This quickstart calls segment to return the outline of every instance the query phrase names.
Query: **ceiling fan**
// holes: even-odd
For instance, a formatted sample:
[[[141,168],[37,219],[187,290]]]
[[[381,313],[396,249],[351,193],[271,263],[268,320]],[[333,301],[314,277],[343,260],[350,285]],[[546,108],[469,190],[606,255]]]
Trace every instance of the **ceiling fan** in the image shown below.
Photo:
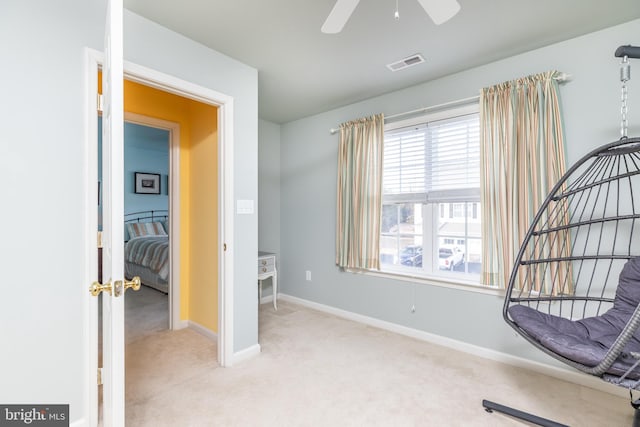
[[[337,0],[329,15],[321,28],[321,32],[329,34],[339,33],[342,29],[358,4],[360,0]],[[437,26],[449,20],[460,10],[460,6],[457,0],[417,0]]]

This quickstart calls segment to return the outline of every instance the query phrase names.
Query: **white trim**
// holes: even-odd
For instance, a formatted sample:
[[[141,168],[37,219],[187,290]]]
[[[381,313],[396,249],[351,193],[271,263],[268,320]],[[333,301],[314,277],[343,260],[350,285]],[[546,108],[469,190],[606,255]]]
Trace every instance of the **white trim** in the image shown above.
[[[189,320],[176,320],[178,321],[174,322],[174,328],[172,329],[177,330],[184,329],[189,327]]]
[[[230,250],[224,251],[220,250],[219,263],[218,309],[219,317],[218,362],[220,366],[230,366],[234,360],[233,343],[233,285],[233,251],[234,235],[233,231],[234,195],[233,189],[234,105],[232,97],[159,72],[154,70],[124,61],[124,77],[129,80],[218,107],[218,126],[219,168],[224,179],[219,184],[219,213],[220,217],[219,238],[221,243],[225,243]],[[83,173],[84,191],[83,209],[85,213],[84,218],[84,282],[78,291],[82,293],[84,324],[83,340],[87,343],[84,353],[84,394],[88,400],[86,406],[87,414],[82,416],[92,426],[98,424],[98,389],[97,385],[98,353],[98,313],[97,298],[92,298],[86,287],[97,277],[97,219],[95,214],[97,195],[97,95],[97,75],[99,66],[104,60],[104,54],[91,48],[85,48],[85,145]],[[177,320],[178,328],[186,327],[183,320]]]
[[[97,381],[98,359],[98,298],[94,298],[88,291],[88,287],[98,276],[98,265],[97,232],[98,228],[97,213],[97,166],[98,156],[97,144],[90,143],[97,139],[98,128],[97,99],[98,88],[97,79],[98,64],[102,59],[102,54],[98,56],[96,51],[86,49],[85,54],[85,89],[86,93],[84,109],[86,113],[85,120],[85,137],[83,174],[82,180],[84,184],[85,197],[83,201],[84,221],[84,249],[83,254],[85,258],[81,265],[85,265],[83,285],[78,287],[82,295],[84,322],[85,327],[83,331],[84,352],[85,378],[83,386],[87,412],[82,418],[83,423],[76,422],[72,425],[84,425],[85,420],[89,426],[96,426],[98,422],[98,390]]]
[[[281,293],[278,297],[283,300],[360,323],[431,343],[467,353],[476,356],[536,372],[576,384],[621,397],[628,397],[628,390],[606,382],[596,377],[522,358],[449,338],[359,314]]]
[[[191,320],[187,320],[189,321],[186,321],[189,328],[211,340],[217,343],[218,341],[218,334],[213,331],[203,326],[198,323]]]
[[[255,344],[247,348],[238,352],[234,353],[234,357],[233,362],[234,365],[245,361],[255,357],[259,355],[261,351],[261,348],[259,344]]]
[[[173,330],[178,329],[176,325],[181,318],[180,309],[180,227],[180,124],[137,113],[124,112],[126,122],[167,130],[169,134],[169,174],[170,178],[169,204],[170,266],[169,299],[169,329]]]
[[[181,222],[180,195],[180,144],[181,138],[180,127],[179,125],[171,130],[169,165],[170,180],[169,203],[169,226],[171,239],[170,250],[170,299],[169,303],[170,307],[170,329],[174,330],[178,328],[178,324],[181,320],[181,288],[180,273],[181,269],[180,256],[180,226]]]
[[[234,198],[233,189],[233,156],[234,136],[233,132],[234,120],[234,98],[221,93],[136,64],[124,61],[124,74],[125,78],[157,89],[218,107],[218,146],[220,151],[218,170],[223,172],[223,179],[219,183],[219,200],[225,203],[218,203],[219,215],[219,240],[227,244],[228,251],[219,250],[219,271],[218,302],[219,322],[218,363],[223,367],[233,360],[233,227]]]
[[[348,270],[349,273],[356,274],[361,274],[414,283],[416,284],[436,286],[445,288],[478,293],[503,297],[505,296],[505,289],[481,284],[460,278],[432,276],[422,276],[413,274],[400,270],[396,271],[386,270],[382,271],[364,270]],[[470,276],[467,273],[466,277]]]
[[[234,337],[233,319],[234,295],[233,291],[234,281],[234,242],[233,238],[234,226],[234,164],[233,147],[234,135],[233,131],[234,125],[234,102],[232,97],[226,97],[224,107],[218,108],[218,140],[225,143],[218,143],[218,156],[219,160],[218,175],[219,180],[218,205],[219,209],[218,232],[219,243],[218,258],[218,283],[223,285],[218,287],[219,310],[218,314],[219,324],[219,333],[221,338],[218,342],[218,362],[222,367],[231,366],[234,358],[233,335]]]
[[[456,107],[435,111],[425,111],[418,116],[402,120],[394,121],[390,123],[385,123],[385,132],[388,131],[397,129],[426,123],[449,118],[477,113],[479,113],[480,109],[478,98],[475,97],[460,101],[463,105]],[[419,112],[423,110],[418,110]]]

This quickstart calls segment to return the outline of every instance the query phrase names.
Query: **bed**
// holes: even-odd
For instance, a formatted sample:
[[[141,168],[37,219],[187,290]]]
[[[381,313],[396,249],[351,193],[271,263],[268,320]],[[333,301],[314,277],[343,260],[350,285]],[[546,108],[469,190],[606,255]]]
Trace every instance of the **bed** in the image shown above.
[[[169,285],[170,261],[169,254],[168,215],[167,211],[145,211],[125,214],[125,237],[124,256],[125,264],[124,269],[126,278],[130,279],[135,276],[139,276],[143,285],[153,288],[168,295]]]

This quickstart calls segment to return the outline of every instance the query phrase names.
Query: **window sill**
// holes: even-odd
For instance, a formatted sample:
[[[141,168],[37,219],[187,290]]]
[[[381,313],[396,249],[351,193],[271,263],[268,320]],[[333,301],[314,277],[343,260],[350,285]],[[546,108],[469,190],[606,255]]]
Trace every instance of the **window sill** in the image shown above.
[[[471,281],[458,278],[452,278],[437,276],[412,275],[405,272],[384,271],[370,270],[347,270],[352,273],[362,274],[408,282],[441,287],[490,295],[499,296],[503,298],[505,295],[505,290],[501,288],[479,284]]]

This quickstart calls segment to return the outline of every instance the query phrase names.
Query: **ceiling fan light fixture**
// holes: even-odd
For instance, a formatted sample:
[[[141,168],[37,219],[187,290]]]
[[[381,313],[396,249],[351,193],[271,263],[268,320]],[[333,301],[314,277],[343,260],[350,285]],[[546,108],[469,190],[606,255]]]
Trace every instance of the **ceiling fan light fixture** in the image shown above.
[[[331,34],[339,33],[343,28],[358,4],[360,0],[336,0],[335,4],[321,28],[322,33]],[[450,19],[459,12],[461,7],[457,0],[418,0],[425,11],[436,25],[442,24]],[[398,4],[396,0],[396,10],[394,16],[397,20],[399,19]]]

